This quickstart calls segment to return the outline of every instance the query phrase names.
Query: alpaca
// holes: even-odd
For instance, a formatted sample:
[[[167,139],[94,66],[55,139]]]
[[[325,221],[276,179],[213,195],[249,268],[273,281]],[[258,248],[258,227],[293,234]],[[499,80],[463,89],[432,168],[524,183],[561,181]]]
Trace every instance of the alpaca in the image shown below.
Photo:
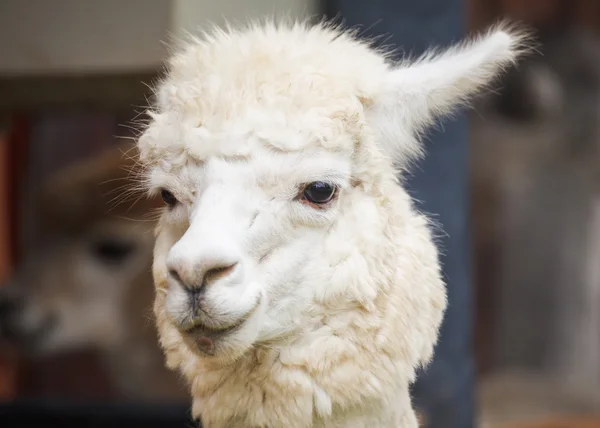
[[[118,397],[136,401],[186,401],[186,390],[175,374],[165,369],[161,350],[156,342],[156,331],[151,320],[154,295],[151,276],[153,225],[148,218],[147,209],[159,207],[156,200],[136,202],[114,200],[121,185],[127,185],[134,159],[123,159],[123,151],[135,148],[128,145],[111,149],[98,157],[80,162],[52,176],[39,197],[45,232],[40,248],[29,254],[6,285],[0,288],[0,340],[16,345],[32,363],[42,363],[70,353],[91,349],[98,352],[111,387]]]
[[[166,75],[156,88],[156,103],[138,141],[144,181],[151,194],[160,194],[166,205],[157,227],[153,271],[156,290],[155,311],[160,339],[168,367],[181,371],[190,385],[194,413],[207,428],[268,427],[417,427],[409,392],[417,367],[430,361],[447,301],[430,221],[416,210],[397,176],[423,153],[416,137],[439,116],[448,113],[517,59],[524,46],[522,34],[503,26],[480,39],[439,54],[430,53],[414,63],[391,64],[389,55],[333,25],[265,22],[238,29],[217,30],[186,42],[168,61]]]

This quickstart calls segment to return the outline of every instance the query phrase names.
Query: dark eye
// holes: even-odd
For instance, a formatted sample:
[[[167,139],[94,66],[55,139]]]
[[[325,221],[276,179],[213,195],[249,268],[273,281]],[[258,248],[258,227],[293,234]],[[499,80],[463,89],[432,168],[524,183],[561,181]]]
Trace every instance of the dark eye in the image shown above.
[[[318,205],[322,205],[327,203],[331,201],[336,194],[337,188],[329,183],[319,181],[308,184],[304,189],[302,195],[302,199],[314,204]]]
[[[118,264],[124,261],[134,250],[134,245],[129,242],[122,241],[115,239],[103,239],[97,241],[92,244],[92,251],[95,257],[101,260],[105,263]]]
[[[173,194],[173,193],[165,189],[161,189],[161,197],[164,202],[170,207],[173,207],[177,202],[177,200]]]

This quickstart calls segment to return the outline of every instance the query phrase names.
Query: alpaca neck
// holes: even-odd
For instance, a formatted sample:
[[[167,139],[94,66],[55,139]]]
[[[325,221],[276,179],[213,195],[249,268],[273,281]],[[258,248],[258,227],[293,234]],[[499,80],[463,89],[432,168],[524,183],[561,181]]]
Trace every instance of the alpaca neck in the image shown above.
[[[297,365],[286,366],[281,360],[279,352],[272,349],[264,352],[256,351],[239,360],[237,364],[224,366],[202,363],[202,369],[190,378],[194,400],[194,416],[202,418],[204,428],[255,428],[263,426],[298,428],[417,428],[418,424],[411,402],[408,384],[388,389],[381,395],[373,395],[367,399],[358,399],[352,404],[342,405],[343,397],[335,397],[329,392],[322,376],[309,374],[310,370],[299,369]],[[366,388],[361,379],[353,378],[350,382],[356,391]],[[285,378],[295,379],[305,385],[299,389],[296,383],[280,382]],[[231,403],[240,404],[237,409]],[[358,396],[358,392],[351,394]]]
[[[393,403],[375,405],[366,409],[363,407],[352,410],[341,410],[331,418],[315,421],[313,428],[365,428],[370,427],[393,428],[417,428],[418,424],[415,413],[412,407],[408,390],[401,394],[398,394],[397,399]]]

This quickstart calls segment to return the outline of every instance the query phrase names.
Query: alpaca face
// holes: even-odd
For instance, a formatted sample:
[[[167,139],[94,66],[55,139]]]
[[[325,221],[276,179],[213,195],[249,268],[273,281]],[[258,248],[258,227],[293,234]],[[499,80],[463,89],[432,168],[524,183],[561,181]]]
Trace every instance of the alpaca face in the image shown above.
[[[115,190],[132,183],[128,181],[132,161],[123,159],[123,151],[130,147],[118,147],[65,169],[50,177],[36,197],[40,213],[40,241],[33,252],[29,253],[5,286],[0,287],[0,339],[8,339],[35,355],[42,356],[86,348],[94,348],[102,352],[108,352],[125,337],[140,336],[152,303],[151,274],[153,226],[147,217],[147,211],[157,206],[158,200],[149,200],[133,205],[129,203],[115,203]]]
[[[176,174],[169,174],[157,169],[151,175],[152,186],[162,193],[167,205],[161,220],[161,233],[167,241],[164,256],[164,268],[167,272],[165,310],[172,323],[203,352],[214,354],[227,347],[234,347],[237,343],[271,339],[292,332],[300,314],[308,310],[317,290],[303,285],[309,282],[321,283],[330,273],[330,269],[314,262],[325,257],[327,238],[332,227],[343,217],[342,205],[349,202],[358,191],[350,183],[352,164],[351,150],[328,150],[318,147],[300,152],[274,151],[267,141],[251,137],[245,142],[253,146],[251,155],[228,156],[217,153],[201,161],[191,162]]]
[[[323,307],[332,313],[348,314],[360,307],[369,307],[395,274],[380,279],[376,265],[394,254],[391,228],[411,223],[417,216],[401,201],[408,198],[396,181],[396,174],[421,152],[415,136],[441,114],[446,113],[486,83],[515,58],[519,37],[501,30],[477,42],[411,65],[391,66],[381,54],[346,34],[319,26],[310,28],[300,25],[288,28],[269,25],[240,32],[218,33],[204,41],[196,40],[171,59],[168,76],[157,88],[158,103],[138,144],[151,191],[161,194],[166,204],[159,226],[154,261],[154,278],[158,291],[155,306],[162,343],[167,349],[184,346],[196,355],[223,360],[239,356],[255,344],[281,340],[323,324]],[[431,320],[439,320],[443,305],[431,304]],[[423,267],[437,272],[438,265]],[[428,338],[422,349],[432,347]]]
[[[88,229],[77,235],[64,235],[50,241],[46,247],[29,258],[7,285],[0,288],[0,338],[5,338],[21,346],[33,355],[43,356],[85,348],[106,349],[118,343],[129,328],[127,298],[139,277],[150,269],[151,254],[147,249],[152,237],[148,230],[139,230],[139,224],[129,221],[109,218],[102,221],[91,222]],[[143,312],[133,316],[144,317]],[[150,283],[150,275],[145,275]]]

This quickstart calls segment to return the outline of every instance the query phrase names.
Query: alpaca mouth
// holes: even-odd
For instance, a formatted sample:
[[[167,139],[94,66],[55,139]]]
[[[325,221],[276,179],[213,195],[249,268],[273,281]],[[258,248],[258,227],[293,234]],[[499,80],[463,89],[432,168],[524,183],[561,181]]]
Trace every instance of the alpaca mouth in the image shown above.
[[[222,338],[235,332],[241,328],[252,312],[251,310],[250,313],[234,323],[224,327],[215,327],[202,324],[197,324],[183,331],[184,333],[198,350],[207,355],[215,355],[215,342]]]
[[[181,330],[194,344],[201,352],[210,355],[214,355],[215,351],[215,342],[240,330],[260,305],[262,298],[259,296],[253,308],[235,322],[224,326],[219,326],[209,325],[200,319],[192,320],[191,325]]]
[[[234,331],[240,328],[250,315],[248,314],[240,319],[234,323],[223,327],[211,326],[198,322],[194,323],[192,326],[183,330],[187,334],[196,335],[217,336],[221,336]]]

